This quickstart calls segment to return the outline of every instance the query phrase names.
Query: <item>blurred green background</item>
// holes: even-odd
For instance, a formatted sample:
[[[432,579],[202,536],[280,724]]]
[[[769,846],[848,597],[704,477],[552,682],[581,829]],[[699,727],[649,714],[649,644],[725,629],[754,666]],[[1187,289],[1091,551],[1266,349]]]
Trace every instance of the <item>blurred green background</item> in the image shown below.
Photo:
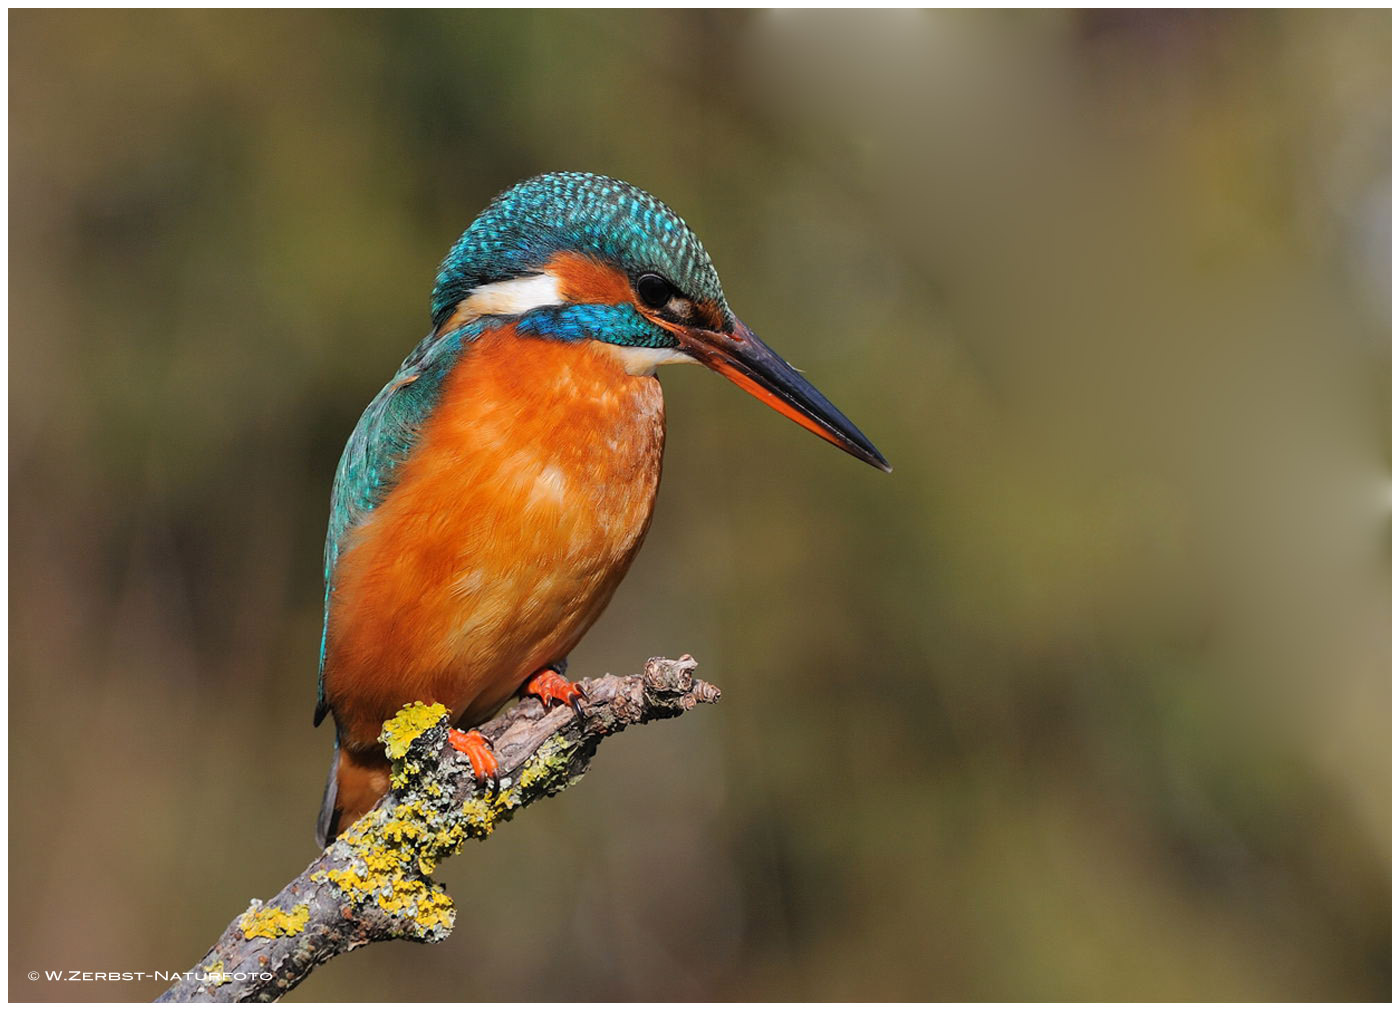
[[[322,967],[291,999],[1320,999],[1386,999],[1390,980],[1389,462],[1390,12],[697,13],[693,12],[11,13],[10,171],[10,988],[14,999],[150,999],[158,984],[27,983],[28,969],[171,970],[189,967],[252,896],[268,897],[308,862],[331,732],[310,727],[321,608],[320,552],[333,467],[357,415],[425,330],[435,263],[495,191],[538,171],[586,168],[634,181],[676,207],[708,244],[737,312],[850,413],[896,466],[891,478],[859,465],[699,369],[664,372],[672,432],[651,538],[613,605],[573,658],[575,674],[636,671],[648,655],[692,652],[726,696],[718,708],[611,742],[586,780],[443,868],[464,919],[447,944],[377,946]]]

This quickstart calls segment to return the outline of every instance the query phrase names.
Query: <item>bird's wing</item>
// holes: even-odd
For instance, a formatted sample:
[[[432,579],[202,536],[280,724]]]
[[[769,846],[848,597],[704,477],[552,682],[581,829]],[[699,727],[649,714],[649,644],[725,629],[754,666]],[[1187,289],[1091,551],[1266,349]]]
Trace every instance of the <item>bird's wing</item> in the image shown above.
[[[324,672],[329,632],[330,606],[337,563],[350,535],[388,495],[395,484],[397,468],[411,455],[422,426],[438,402],[444,381],[479,328],[470,327],[444,335],[429,334],[411,352],[389,383],[377,394],[361,416],[341,456],[333,484],[329,525],[324,555],[325,589],[315,725],[319,725],[329,709],[324,694]]]

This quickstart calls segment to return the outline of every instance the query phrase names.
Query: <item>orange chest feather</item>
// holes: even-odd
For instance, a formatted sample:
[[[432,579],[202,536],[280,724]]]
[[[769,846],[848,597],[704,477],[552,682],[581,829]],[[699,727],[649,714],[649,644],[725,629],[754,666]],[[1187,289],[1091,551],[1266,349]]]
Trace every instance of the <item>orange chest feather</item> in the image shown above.
[[[628,375],[606,345],[520,338],[505,330],[486,334],[456,368],[390,495],[354,535],[337,568],[328,643],[326,690],[344,735],[355,725],[372,740],[379,722],[407,700],[442,701],[460,718],[489,713],[539,666],[564,658],[606,604],[639,546],[649,524],[661,467],[665,423],[659,383],[652,377]]]

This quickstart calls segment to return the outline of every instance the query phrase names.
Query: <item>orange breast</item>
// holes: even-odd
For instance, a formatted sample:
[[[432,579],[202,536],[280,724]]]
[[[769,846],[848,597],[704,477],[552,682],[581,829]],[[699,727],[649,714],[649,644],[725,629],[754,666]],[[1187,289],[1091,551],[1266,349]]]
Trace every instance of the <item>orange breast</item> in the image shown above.
[[[574,344],[518,337],[507,328],[484,335],[458,365],[391,494],[353,535],[335,570],[324,684],[345,747],[372,748],[382,722],[409,700],[442,702],[460,723],[475,722],[498,708],[534,670],[565,657],[604,608],[636,553],[649,524],[661,467],[665,422],[660,385],[654,377],[628,375],[608,346],[589,341]]]

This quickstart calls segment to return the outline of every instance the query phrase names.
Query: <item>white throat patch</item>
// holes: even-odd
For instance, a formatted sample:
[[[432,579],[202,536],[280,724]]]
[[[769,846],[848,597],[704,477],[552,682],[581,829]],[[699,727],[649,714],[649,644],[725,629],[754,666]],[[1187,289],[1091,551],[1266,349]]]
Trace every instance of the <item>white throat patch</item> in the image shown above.
[[[631,375],[643,376],[654,375],[657,367],[664,364],[681,363],[696,363],[695,359],[676,348],[650,348],[605,344],[604,346],[621,364],[625,372]]]

